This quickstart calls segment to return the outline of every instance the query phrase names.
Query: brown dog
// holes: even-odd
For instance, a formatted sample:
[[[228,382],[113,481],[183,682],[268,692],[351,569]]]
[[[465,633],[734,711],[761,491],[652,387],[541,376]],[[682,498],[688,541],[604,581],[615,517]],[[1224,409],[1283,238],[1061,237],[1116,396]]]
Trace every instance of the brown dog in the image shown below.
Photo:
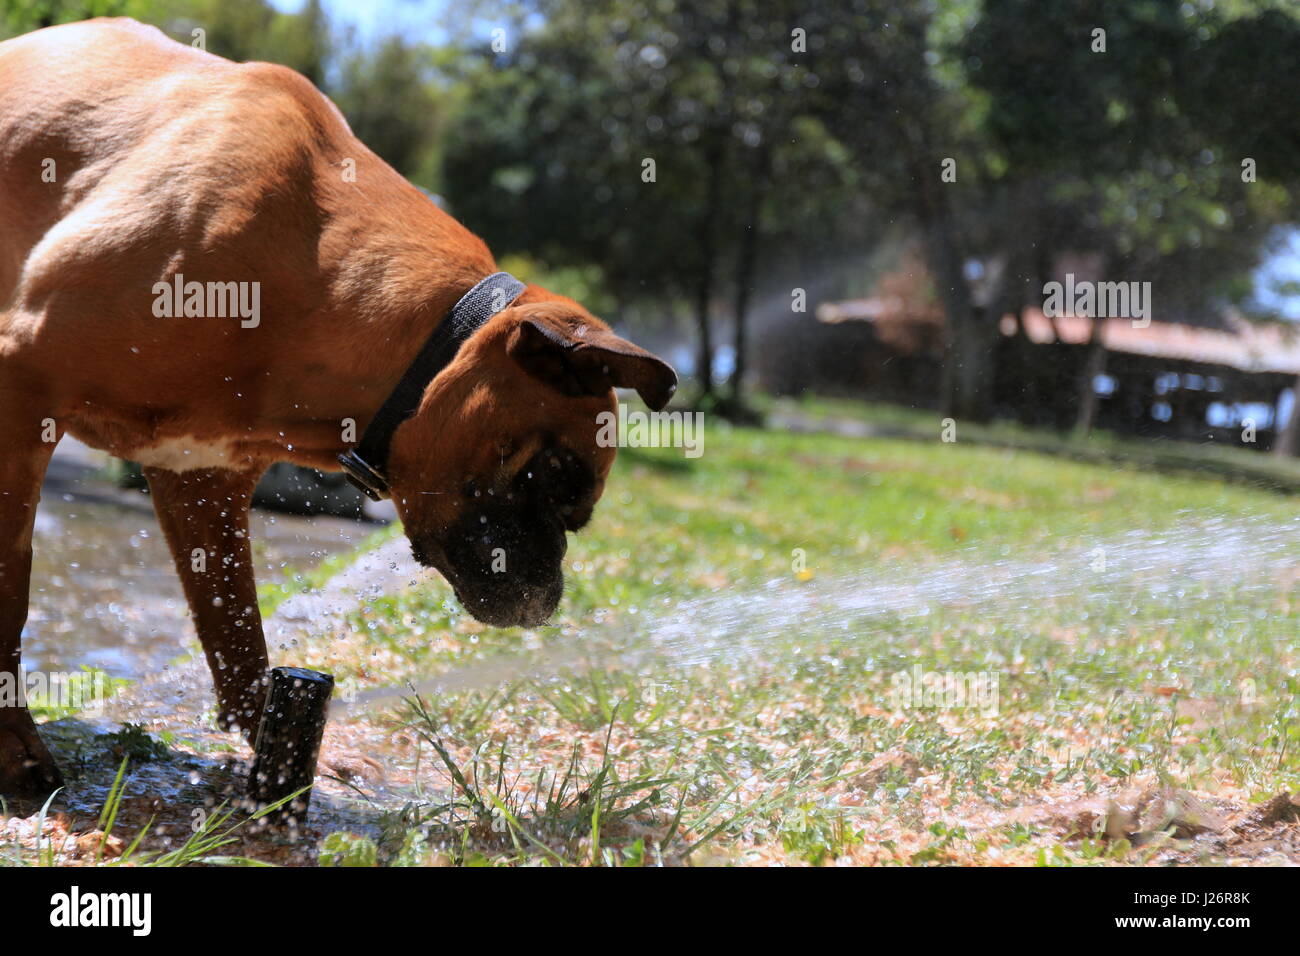
[[[256,479],[273,460],[333,470],[454,304],[496,267],[488,248],[355,139],[338,110],[300,75],[276,65],[234,63],[171,41],[130,20],[98,20],[47,29],[0,44],[0,670],[17,674],[27,605],[33,523],[42,477],[58,437],[67,432],[97,448],[142,462],[214,678],[222,726],[254,732],[268,664],[250,562],[247,507]],[[667,403],[677,379],[665,362],[623,340],[571,300],[530,286],[468,339],[393,434],[385,477],[417,558],[445,575],[471,614],[494,625],[537,624],[550,616],[560,597],[565,535],[588,521],[616,452],[597,443],[597,414],[614,409],[613,386],[634,387],[653,408]],[[0,793],[49,791],[59,774],[25,707],[0,708]],[[166,315],[158,303],[180,274],[184,283],[239,283],[258,308],[232,316]]]

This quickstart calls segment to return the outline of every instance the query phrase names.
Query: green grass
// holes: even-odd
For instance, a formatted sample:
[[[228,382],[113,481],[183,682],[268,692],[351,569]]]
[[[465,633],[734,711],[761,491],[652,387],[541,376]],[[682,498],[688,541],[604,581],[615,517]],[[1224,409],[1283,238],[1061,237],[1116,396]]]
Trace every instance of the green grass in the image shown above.
[[[1300,792],[1300,542],[1275,531],[1297,521],[1297,498],[1244,483],[1151,468],[1129,447],[1103,465],[1009,447],[1007,442],[925,439],[916,423],[903,437],[862,439],[733,428],[710,420],[702,458],[687,460],[675,449],[624,450],[591,526],[570,540],[565,600],[556,626],[533,631],[490,629],[470,619],[434,575],[355,608],[352,634],[324,633],[293,646],[291,662],[329,670],[342,686],[362,691],[504,667],[490,679],[364,711],[354,732],[383,727],[392,748],[371,753],[406,775],[406,796],[369,805],[365,828],[326,827],[318,852],[322,865],[919,865],[1012,863],[1041,866],[1300,861],[1300,851],[1266,827],[1239,829],[1255,805],[1283,791]],[[1216,540],[1212,520],[1251,529],[1273,565],[1223,563],[1217,579],[1199,580],[1176,560],[1144,572],[1126,547],[1165,534],[1180,548]],[[224,810],[179,850],[154,843],[132,818],[128,860],[157,863],[279,860]],[[930,707],[900,700],[896,681],[918,667],[929,674],[985,676],[997,682],[993,706]],[[695,665],[645,639],[683,620],[745,646]],[[1150,809],[1179,793],[1189,793],[1237,829],[1238,840],[1193,836]],[[901,594],[919,582],[951,586],[948,601],[847,610],[854,594]],[[342,563],[264,589],[266,610],[295,590],[322,584]],[[14,863],[54,860],[48,845],[4,848]],[[123,789],[117,781],[96,831],[111,832]],[[799,611],[760,603],[774,581]],[[1114,566],[1106,575],[1089,565],[1098,549]],[[120,749],[143,757],[132,733]]]
[[[1010,422],[983,424],[956,422],[956,430],[960,441],[1008,449],[1030,451],[1097,464],[1119,464],[1177,474],[1190,474],[1237,482],[1292,494],[1300,493],[1300,458],[1276,456],[1238,446],[1130,438],[1099,430],[1086,436],[1077,433],[1065,434],[1029,428]],[[844,422],[865,426],[881,434],[931,441],[940,433],[942,418],[936,411],[808,395],[796,400],[763,398],[759,404],[764,413],[777,416],[792,416],[822,427]]]
[[[126,678],[116,678],[99,669],[83,666],[80,671],[68,675],[63,686],[49,689],[49,695],[29,694],[28,699],[29,710],[37,721],[56,720],[76,714],[84,708],[106,700],[133,683]]]
[[[336,574],[352,563],[359,554],[376,547],[400,532],[396,526],[387,526],[370,534],[354,548],[328,555],[311,569],[286,568],[279,580],[261,581],[257,584],[259,612],[264,619],[270,617],[280,605],[291,596],[320,588]]]
[[[857,574],[907,581],[945,562],[1034,561],[1137,531],[1159,534],[1213,517],[1259,524],[1296,520],[1296,499],[1259,489],[1132,466],[1107,467],[975,443],[844,438],[728,428],[710,423],[703,458],[688,461],[672,450],[624,450],[594,522],[571,542],[562,626],[531,635],[484,628],[461,613],[440,581],[371,602],[358,611],[356,647],[329,646],[338,672],[365,687],[445,673],[496,658],[537,658],[580,628],[593,647],[588,664],[422,700],[392,719],[418,744],[423,797],[384,815],[372,858],[381,864],[596,864],[828,862],[911,864],[1008,861],[1047,865],[1218,860],[1231,855],[1226,846],[1145,833],[1143,848],[1044,821],[1034,808],[1137,788],[1179,787],[1234,813],[1279,791],[1300,789],[1300,724],[1295,673],[1300,601],[1295,572],[1227,587],[1192,582],[1181,592],[1153,593],[1144,580],[1114,582],[1104,594],[1067,584],[1056,593],[938,607],[926,615],[816,615],[752,655],[696,668],[665,659],[633,671],[600,647],[695,598],[734,595],[739,605],[763,581],[804,579],[810,591]],[[916,663],[928,671],[995,674],[1000,692],[997,712],[894,707],[891,680]],[[367,850],[328,859],[372,859]]]
[[[151,760],[166,752],[166,748],[136,726],[127,723],[119,733],[100,738],[129,743],[128,751],[121,758],[93,831],[85,835],[93,845],[90,859],[79,859],[79,865],[148,867],[215,866],[263,866],[262,862],[254,858],[218,852],[237,843],[245,831],[260,826],[260,822],[302,794],[300,790],[266,806],[244,811],[223,802],[204,815],[178,846],[168,841],[168,849],[145,849],[154,822],[153,818],[136,827],[128,843],[113,833],[127,795],[126,777],[133,758]],[[48,838],[46,823],[59,791],[54,791],[33,818],[35,842],[23,843],[15,839],[0,842],[0,866],[65,866],[69,844],[77,842],[63,817]],[[9,809],[0,801],[0,817]]]

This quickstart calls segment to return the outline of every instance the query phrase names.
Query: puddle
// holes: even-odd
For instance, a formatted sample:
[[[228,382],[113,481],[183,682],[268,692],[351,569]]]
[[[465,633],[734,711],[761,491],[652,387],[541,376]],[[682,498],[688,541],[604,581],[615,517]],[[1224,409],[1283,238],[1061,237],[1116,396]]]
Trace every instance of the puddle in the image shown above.
[[[137,491],[119,489],[101,477],[93,454],[79,451],[56,460],[45,485],[35,525],[31,598],[22,647],[24,664],[28,670],[75,671],[84,665],[99,668],[114,677],[137,679],[156,672],[197,644],[179,581],[148,496]],[[330,555],[348,552],[375,531],[376,525],[329,517],[306,518],[255,510],[250,520],[259,580],[279,579],[285,567],[310,570]]]

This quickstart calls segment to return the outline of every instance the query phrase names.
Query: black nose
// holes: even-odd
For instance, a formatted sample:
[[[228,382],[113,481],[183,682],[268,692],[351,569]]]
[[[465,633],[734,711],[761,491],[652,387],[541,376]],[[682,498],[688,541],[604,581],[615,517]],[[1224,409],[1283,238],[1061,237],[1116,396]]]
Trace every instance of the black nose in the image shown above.
[[[563,590],[563,577],[557,577],[553,583],[545,587],[525,586],[509,596],[494,590],[485,591],[455,586],[458,598],[470,614],[483,623],[498,627],[537,627],[547,624],[559,604]]]
[[[448,579],[466,610],[481,622],[495,626],[537,626],[547,622],[559,604],[563,590],[562,562],[568,546],[563,526],[552,511],[528,509],[528,513],[492,506],[468,509],[459,522],[438,540],[417,534],[411,534],[413,555],[424,565],[436,567]]]

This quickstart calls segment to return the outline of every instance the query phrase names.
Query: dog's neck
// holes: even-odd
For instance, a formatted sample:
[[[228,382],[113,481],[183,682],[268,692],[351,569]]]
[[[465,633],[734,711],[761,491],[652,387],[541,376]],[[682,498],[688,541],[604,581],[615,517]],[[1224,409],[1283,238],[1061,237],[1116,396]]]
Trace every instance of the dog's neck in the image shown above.
[[[418,347],[432,327],[471,286],[498,269],[491,253],[483,242],[385,164],[374,157],[358,164],[355,182],[342,182],[333,166],[317,174],[316,200],[326,223],[319,246],[322,270],[328,281],[326,308],[341,321],[379,335],[391,348]]]
[[[296,457],[333,464],[333,457],[348,446],[341,436],[340,420],[352,419],[359,436],[411,362],[457,301],[476,283],[499,269],[485,243],[375,157],[357,161],[356,182],[343,182],[336,167],[324,166],[315,179],[316,200],[326,223],[319,240],[319,299],[301,324],[312,355],[329,355],[327,378],[295,386],[313,394],[314,402],[298,404],[304,415],[289,411],[285,429],[287,446],[297,436]],[[561,298],[538,286],[529,284],[516,302],[541,302]]]

